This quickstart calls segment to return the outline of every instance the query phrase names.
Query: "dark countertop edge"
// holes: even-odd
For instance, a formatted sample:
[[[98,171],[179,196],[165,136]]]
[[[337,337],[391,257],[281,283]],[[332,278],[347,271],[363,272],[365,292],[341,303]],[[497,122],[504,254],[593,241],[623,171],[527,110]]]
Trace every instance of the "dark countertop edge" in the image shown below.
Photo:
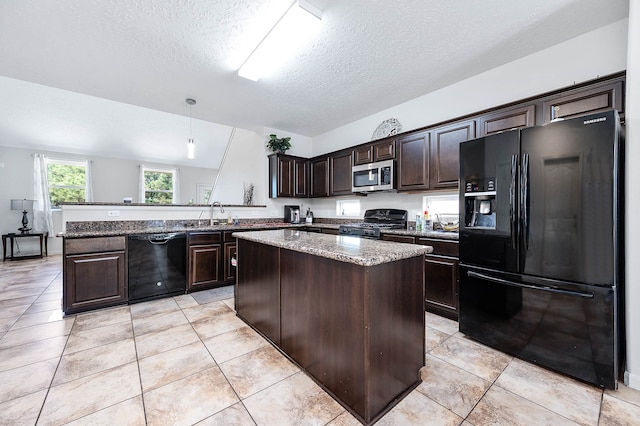
[[[359,238],[357,237],[342,236],[327,234],[321,234],[310,232],[304,232],[308,237],[313,245],[306,245],[298,239],[284,240],[285,235],[280,233],[282,240],[278,238],[278,234],[272,234],[274,238],[265,238],[270,230],[264,230],[267,232],[242,232],[231,235],[237,238],[317,256],[362,266],[374,266],[423,255],[433,252],[433,247],[422,245],[367,239],[360,239],[364,245],[375,246],[379,244],[375,251],[377,255],[355,255],[346,251],[340,251],[336,246],[336,238]],[[328,244],[329,248],[321,247],[323,243]],[[402,250],[397,249],[402,246]],[[314,240],[318,241],[316,245]]]

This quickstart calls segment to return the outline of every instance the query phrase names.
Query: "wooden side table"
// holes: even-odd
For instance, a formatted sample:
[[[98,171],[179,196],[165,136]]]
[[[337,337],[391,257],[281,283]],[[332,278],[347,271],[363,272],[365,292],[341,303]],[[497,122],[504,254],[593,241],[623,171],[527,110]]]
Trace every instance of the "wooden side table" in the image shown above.
[[[42,258],[43,256],[48,256],[48,232],[42,233],[29,233],[25,234],[11,233],[2,235],[3,257],[3,262],[9,259],[13,260],[35,258]],[[39,254],[15,256],[14,251],[15,240],[18,238],[26,238],[29,237],[35,237],[39,238],[39,244],[40,250]],[[10,256],[7,256],[7,239],[9,239],[10,252]]]

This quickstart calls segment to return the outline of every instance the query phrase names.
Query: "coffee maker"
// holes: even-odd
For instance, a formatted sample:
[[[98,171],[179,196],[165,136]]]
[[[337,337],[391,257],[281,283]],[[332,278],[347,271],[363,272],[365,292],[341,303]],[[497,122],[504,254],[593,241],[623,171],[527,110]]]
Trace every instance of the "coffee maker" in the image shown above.
[[[284,208],[284,222],[289,223],[300,223],[300,206],[298,205],[285,205]]]

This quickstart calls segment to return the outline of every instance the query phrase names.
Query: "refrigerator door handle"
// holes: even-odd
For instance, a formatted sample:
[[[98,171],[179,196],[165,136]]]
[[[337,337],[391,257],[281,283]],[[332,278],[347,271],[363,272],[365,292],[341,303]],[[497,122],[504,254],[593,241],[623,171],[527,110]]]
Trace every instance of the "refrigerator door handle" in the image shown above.
[[[529,164],[529,153],[524,153],[522,158],[521,179],[521,194],[520,203],[522,218],[522,224],[523,228],[522,230],[524,238],[525,250],[528,250],[529,246],[529,235],[528,212],[528,190],[529,182],[528,184]]]
[[[512,246],[515,250],[517,243],[517,224],[516,197],[517,170],[517,166],[518,158],[517,154],[513,154],[511,160],[511,179],[509,193],[510,200],[509,204],[510,206],[510,218],[511,236]]]
[[[594,297],[594,293],[585,293],[568,290],[566,290],[550,287],[544,287],[533,285],[515,282],[491,276],[471,271],[467,271],[467,275],[472,278],[476,278],[496,283],[515,287],[524,288],[543,291],[547,292],[592,299]]]

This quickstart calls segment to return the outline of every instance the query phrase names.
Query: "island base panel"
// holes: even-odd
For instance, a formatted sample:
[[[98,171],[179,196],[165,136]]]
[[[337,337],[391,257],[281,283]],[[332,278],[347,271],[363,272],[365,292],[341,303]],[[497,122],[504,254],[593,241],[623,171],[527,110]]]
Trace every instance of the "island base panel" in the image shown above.
[[[279,249],[271,246],[239,240],[237,248],[237,279],[235,291],[235,305],[238,316],[278,346],[280,346],[280,316]]]

